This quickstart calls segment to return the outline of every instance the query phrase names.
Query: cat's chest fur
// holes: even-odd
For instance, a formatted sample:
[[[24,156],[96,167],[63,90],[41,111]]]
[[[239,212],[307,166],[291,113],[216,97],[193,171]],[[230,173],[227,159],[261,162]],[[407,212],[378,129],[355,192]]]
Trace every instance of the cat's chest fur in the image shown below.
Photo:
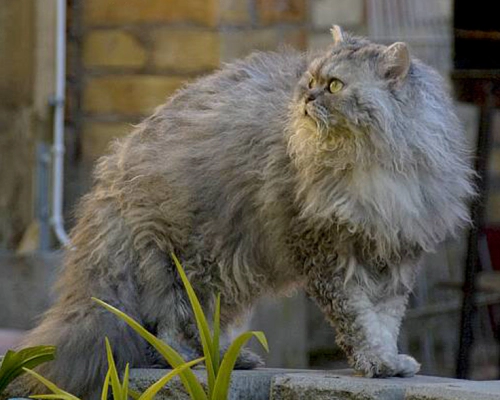
[[[368,169],[354,169],[333,179],[315,182],[310,185],[309,192],[304,193],[301,206],[302,210],[301,216],[310,231],[305,236],[310,238],[308,246],[314,248],[316,254],[324,253],[323,258],[328,258],[328,253],[349,253],[364,261],[382,260],[389,263],[398,262],[402,259],[420,252],[419,235],[421,235],[419,219],[424,218],[425,210],[424,194],[417,180],[376,167]]]

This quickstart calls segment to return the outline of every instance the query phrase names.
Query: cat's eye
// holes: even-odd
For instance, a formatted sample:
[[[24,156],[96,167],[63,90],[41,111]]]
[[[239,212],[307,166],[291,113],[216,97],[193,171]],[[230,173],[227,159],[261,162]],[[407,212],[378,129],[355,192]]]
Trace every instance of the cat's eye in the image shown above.
[[[337,78],[333,78],[330,82],[329,85],[329,89],[330,93],[334,93],[338,92],[343,89],[344,85],[344,83],[338,79]]]
[[[314,78],[312,76],[309,80],[308,84],[308,88],[311,89],[312,89],[315,84],[316,83]]]

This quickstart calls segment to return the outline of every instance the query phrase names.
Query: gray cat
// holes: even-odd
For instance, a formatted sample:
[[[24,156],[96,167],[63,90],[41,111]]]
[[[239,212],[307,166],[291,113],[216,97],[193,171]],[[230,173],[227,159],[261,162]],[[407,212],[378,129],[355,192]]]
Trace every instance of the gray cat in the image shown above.
[[[170,258],[171,251],[179,256],[208,314],[212,312],[215,294],[222,293],[222,325],[224,331],[263,295],[302,286],[336,327],[337,339],[353,368],[369,377],[413,376],[420,366],[412,357],[397,353],[398,332],[421,255],[468,222],[467,200],[474,193],[463,132],[438,73],[410,56],[406,45],[398,42],[388,47],[350,36],[333,27],[334,45],[320,54],[303,54],[293,51],[253,54],[181,89],[125,139],[115,145],[111,154],[102,158],[96,168],[94,189],[82,200],[72,238],[73,249],[69,250],[58,286],[59,298],[23,345],[53,344],[58,347],[58,359],[40,368],[40,372],[69,391],[86,398],[97,398],[106,368],[103,336],[109,336],[120,368],[127,362],[136,367],[158,362],[144,342],[113,315],[90,301],[91,296],[98,297],[129,314],[191,359],[200,353],[200,346],[187,297]],[[238,360],[241,368],[259,366],[259,358],[248,351]]]

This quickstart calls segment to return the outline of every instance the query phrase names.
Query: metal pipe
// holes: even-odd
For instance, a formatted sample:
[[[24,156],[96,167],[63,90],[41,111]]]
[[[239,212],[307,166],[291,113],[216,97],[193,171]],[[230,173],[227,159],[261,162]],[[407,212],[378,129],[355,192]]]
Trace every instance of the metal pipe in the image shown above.
[[[64,168],[64,154],[65,150],[64,141],[65,98],[66,70],[66,0],[57,0],[57,18],[56,41],[56,71],[55,94],[53,99],[54,105],[54,119],[53,146],[52,150],[53,154],[52,211],[51,222],[56,236],[59,242],[65,246],[69,245],[70,241],[69,237],[64,228],[63,207],[63,190]]]

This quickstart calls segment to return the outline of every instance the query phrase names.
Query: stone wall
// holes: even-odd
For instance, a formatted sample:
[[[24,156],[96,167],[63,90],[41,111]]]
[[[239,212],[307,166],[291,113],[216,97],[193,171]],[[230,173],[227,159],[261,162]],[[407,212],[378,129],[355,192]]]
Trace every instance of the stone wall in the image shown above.
[[[125,135],[131,131],[130,124],[137,122],[149,114],[180,86],[219,67],[221,63],[243,56],[256,49],[273,50],[283,43],[304,49],[306,45],[306,0],[162,0],[128,0],[126,6],[117,7],[115,0],[88,0],[81,3],[81,52],[77,53],[81,60],[83,74],[77,78],[81,80],[81,114],[75,117],[81,122],[80,142],[81,146],[80,153],[84,161],[92,162],[105,151],[110,139]]]
[[[230,400],[343,400],[494,400],[500,398],[500,381],[481,382],[423,376],[408,378],[370,379],[354,375],[353,370],[305,371],[287,369],[258,369],[251,371],[233,371],[231,378],[231,384],[228,396]],[[166,370],[132,369],[130,376],[132,388],[141,392],[166,374]],[[178,399],[183,400],[189,399],[179,380],[176,378],[159,391],[156,398],[160,400]],[[206,374],[200,370],[194,370],[195,376],[206,386]]]
[[[0,249],[16,249],[34,216],[35,188],[36,144],[47,139],[50,133],[51,109],[49,102],[54,80],[53,58],[54,4],[53,0],[38,0],[34,2],[30,0],[0,0],[0,227]]]
[[[333,23],[342,26],[345,30],[358,35],[367,35],[367,27],[365,0],[310,0],[309,3],[310,18],[308,47],[312,49],[316,49],[323,48],[331,43],[331,37],[329,30]]]

